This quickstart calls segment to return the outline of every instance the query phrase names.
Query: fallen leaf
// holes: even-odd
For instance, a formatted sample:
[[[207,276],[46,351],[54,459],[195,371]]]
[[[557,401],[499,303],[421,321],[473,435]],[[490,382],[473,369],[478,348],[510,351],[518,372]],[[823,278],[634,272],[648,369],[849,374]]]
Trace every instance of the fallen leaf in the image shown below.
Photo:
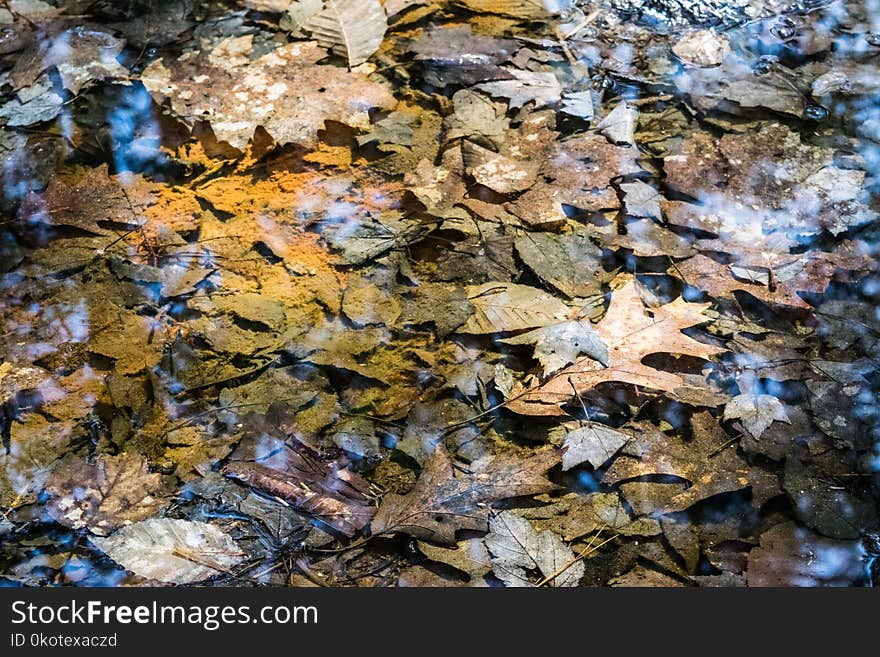
[[[415,488],[406,495],[390,494],[384,497],[371,525],[373,536],[399,531],[424,540],[452,546],[456,544],[455,531],[467,529],[486,532],[489,516],[489,504],[497,500],[546,492],[555,489],[556,485],[547,480],[544,473],[559,462],[559,454],[554,450],[547,450],[527,459],[522,459],[509,455],[497,456],[483,468],[473,473],[455,475],[450,458],[441,445],[425,463]]]
[[[597,129],[614,145],[630,145],[635,144],[634,134],[639,114],[637,110],[629,107],[626,101],[622,100],[616,105],[612,111],[599,122]]]
[[[532,162],[514,159],[482,147],[469,141],[465,140],[462,146],[462,154],[466,173],[479,183],[498,193],[507,194],[524,191],[533,185],[537,177],[539,164]]]
[[[648,309],[644,306],[633,279],[627,279],[625,284],[614,292],[606,315],[595,327],[600,337],[608,347],[609,358],[607,368],[590,358],[582,359],[555,375],[548,382],[538,385],[527,391],[519,390],[522,396],[506,405],[509,410],[526,415],[563,415],[560,405],[572,397],[573,388],[582,394],[602,382],[617,381],[669,392],[686,385],[685,379],[674,373],[656,369],[641,362],[651,353],[672,353],[704,358],[723,352],[723,348],[699,342],[680,332],[684,329],[706,321],[704,313],[709,305],[689,303],[680,298],[660,307]]]
[[[546,0],[456,0],[457,3],[477,12],[499,14],[523,19],[538,20],[548,17],[552,13],[548,10]]]
[[[347,58],[350,67],[354,67],[366,61],[379,47],[384,37],[387,26],[385,10],[379,0],[325,0],[324,10],[312,16],[299,27],[311,33],[321,46],[331,48],[334,53]]]
[[[368,485],[360,476],[347,469],[342,461],[323,458],[302,444],[298,444],[298,449],[286,449],[265,464],[260,462],[231,461],[221,469],[224,475],[290,503],[347,536],[352,536],[369,522],[375,512],[375,508],[370,506],[365,495]]]
[[[602,482],[611,484],[641,477],[664,475],[677,477],[691,485],[683,490],[675,486],[669,499],[650,500],[653,514],[664,514],[683,510],[704,499],[723,493],[741,490],[751,486],[753,493],[753,504],[759,507],[765,499],[778,493],[778,487],[773,476],[752,467],[738,456],[727,435],[718,424],[717,420],[705,411],[692,417],[693,438],[688,441],[679,436],[669,436],[651,426],[645,426],[633,435],[632,439],[618,455],[607,470]]]
[[[569,297],[587,297],[600,292],[603,284],[608,282],[614,276],[602,268],[602,249],[591,241],[588,231],[576,229],[559,235],[541,232],[528,233],[515,239],[515,246],[522,261],[544,281]]]
[[[369,128],[369,109],[391,109],[395,102],[387,87],[369,80],[361,74],[318,62],[326,52],[313,42],[285,44],[253,60],[241,55],[251,51],[253,34],[242,37],[226,39],[211,51],[196,58],[182,58],[166,66],[160,59],[150,64],[141,75],[142,82],[159,103],[169,98],[173,111],[191,126],[198,120],[208,120],[218,139],[238,149],[244,149],[257,127],[262,126],[279,144],[292,143],[308,147],[317,146],[317,133],[328,119],[359,128]]]
[[[585,571],[585,564],[580,560],[575,561],[575,553],[548,529],[538,534],[527,520],[509,511],[503,511],[489,520],[489,533],[485,539],[485,544],[492,556],[493,573],[509,587],[527,587],[535,585],[529,578],[528,571],[537,571],[544,578],[552,578],[547,583],[553,587],[576,587]]]
[[[103,536],[110,534],[119,527],[133,523],[153,515],[168,502],[159,473],[150,473],[147,461],[138,454],[124,452],[114,456],[100,455],[92,465],[77,456],[68,456],[60,463],[46,483],[45,489],[52,498],[46,507],[50,515],[61,524],[74,529],[87,529],[95,534]]]
[[[858,541],[840,541],[824,538],[798,526],[792,522],[786,522],[772,527],[761,535],[760,546],[749,551],[747,577],[748,585],[758,587],[783,587],[844,586],[851,585],[864,575],[864,565]]]
[[[775,421],[790,423],[785,407],[779,399],[771,395],[746,393],[737,396],[725,405],[723,420],[740,419],[748,432],[755,438],[759,438],[770,426]]]
[[[564,90],[553,72],[536,72],[510,68],[503,69],[511,75],[514,79],[480,83],[475,87],[494,96],[507,98],[511,108],[519,108],[528,103],[534,103],[534,108],[537,109],[558,103]]]
[[[588,321],[576,320],[555,324],[530,331],[514,337],[500,340],[507,344],[534,344],[534,356],[542,366],[545,377],[577,361],[581,355],[586,355],[603,364],[608,365],[608,347]]]
[[[562,463],[563,471],[568,470],[584,462],[588,462],[594,469],[599,469],[607,462],[625,445],[629,442],[630,436],[622,432],[600,424],[590,423],[589,425],[573,430],[566,435],[563,446],[563,456]]]
[[[569,308],[556,298],[540,290],[529,286],[506,283],[491,282],[480,286],[472,286],[468,288],[468,300],[474,308],[474,313],[458,332],[481,334],[514,331],[539,327],[561,322],[566,319],[569,313]]]
[[[210,524],[177,519],[165,518],[142,521],[124,528],[105,538],[92,538],[91,542],[126,569],[141,577],[176,584],[189,584],[211,578],[226,572],[244,559],[245,555],[228,535]]]

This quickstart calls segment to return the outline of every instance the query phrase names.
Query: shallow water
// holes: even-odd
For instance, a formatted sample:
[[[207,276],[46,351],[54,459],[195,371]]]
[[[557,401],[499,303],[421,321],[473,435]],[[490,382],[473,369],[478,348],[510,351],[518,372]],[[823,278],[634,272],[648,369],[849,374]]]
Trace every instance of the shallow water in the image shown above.
[[[878,504],[876,248],[880,147],[880,2],[671,1],[542,2],[526,0],[356,3],[340,14],[354,36],[334,46],[334,24],[315,2],[59,2],[16,2],[0,13],[2,199],[0,362],[0,582],[12,586],[157,584],[388,586],[870,586],[877,580]]]

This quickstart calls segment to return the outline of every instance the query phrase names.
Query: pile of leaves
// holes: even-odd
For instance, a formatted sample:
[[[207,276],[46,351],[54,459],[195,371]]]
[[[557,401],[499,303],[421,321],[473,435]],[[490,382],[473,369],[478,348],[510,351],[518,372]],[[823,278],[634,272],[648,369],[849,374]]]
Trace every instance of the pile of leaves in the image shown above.
[[[16,0],[0,11],[2,197],[0,353],[0,579],[26,585],[196,583],[310,586],[684,586],[865,585],[878,578],[877,322],[877,46],[865,2],[842,2],[781,14],[769,3],[590,3],[529,0],[285,0],[102,2]]]

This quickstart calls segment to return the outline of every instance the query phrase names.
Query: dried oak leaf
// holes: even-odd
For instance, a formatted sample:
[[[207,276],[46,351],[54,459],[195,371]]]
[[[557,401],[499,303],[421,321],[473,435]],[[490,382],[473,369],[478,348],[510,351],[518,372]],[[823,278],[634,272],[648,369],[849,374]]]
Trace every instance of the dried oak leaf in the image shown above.
[[[147,518],[164,506],[168,498],[163,491],[161,475],[149,472],[147,461],[137,453],[121,453],[114,456],[100,455],[92,465],[76,455],[67,456],[57,467],[47,482],[45,488],[52,498],[47,505],[48,512],[60,524],[76,529],[88,529],[96,535],[107,535],[118,528]]]
[[[773,252],[763,251],[767,266],[747,266],[727,265],[700,254],[670,267],[667,273],[680,278],[686,283],[700,289],[717,298],[734,299],[734,292],[743,291],[768,304],[808,309],[813,307],[801,297],[797,292],[824,293],[835,273],[840,269],[861,270],[869,264],[867,259],[846,254],[818,251],[810,251],[804,254],[777,253],[771,262],[766,256]]]
[[[642,362],[645,357],[654,353],[669,353],[704,358],[723,352],[723,348],[699,342],[685,335],[682,330],[707,321],[703,313],[710,305],[689,303],[680,298],[660,307],[649,309],[645,307],[633,279],[629,277],[624,285],[614,292],[606,316],[594,327],[608,348],[609,358],[607,367],[591,358],[584,358],[560,372],[548,381],[529,390],[514,390],[514,395],[521,395],[508,404],[508,410],[527,415],[564,415],[559,405],[571,398],[574,389],[581,393],[588,391],[600,383],[614,381],[670,392],[687,385],[682,375],[653,368]]]
[[[494,501],[514,497],[532,495],[553,490],[558,487],[545,477],[545,472],[561,460],[557,450],[547,450],[527,459],[522,459],[509,455],[497,456],[483,468],[470,474],[454,476],[452,461],[441,445],[426,462],[414,489],[406,495],[390,494],[385,496],[371,524],[372,535],[402,532],[417,538],[451,546],[456,544],[455,535],[457,530],[488,530],[489,504]]]
[[[198,121],[209,121],[217,138],[243,150],[257,127],[262,126],[278,144],[292,143],[311,148],[317,144],[317,132],[323,128],[325,120],[337,121],[356,128],[370,128],[369,111],[374,108],[391,109],[396,102],[388,89],[363,75],[330,65],[318,65],[327,53],[314,42],[289,43],[252,60],[246,56],[251,51],[253,35],[225,39],[211,51],[198,57],[184,56],[166,66],[160,59],[144,69],[141,79],[158,103],[169,98],[173,111],[190,127]]]
[[[636,478],[662,475],[678,477],[691,485],[664,499],[651,500],[651,511],[657,515],[685,510],[700,501],[719,494],[752,488],[753,503],[757,508],[767,499],[780,491],[774,476],[749,466],[729,444],[730,438],[708,412],[702,412],[692,417],[693,438],[686,440],[680,436],[670,436],[649,425],[643,425],[609,467],[603,479],[604,483],[612,484]]]

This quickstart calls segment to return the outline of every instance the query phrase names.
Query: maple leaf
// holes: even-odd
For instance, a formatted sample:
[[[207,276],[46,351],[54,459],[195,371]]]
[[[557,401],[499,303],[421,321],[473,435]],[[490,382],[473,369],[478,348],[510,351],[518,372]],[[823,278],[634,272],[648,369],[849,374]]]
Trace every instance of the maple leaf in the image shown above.
[[[334,120],[356,128],[370,128],[369,110],[374,108],[391,109],[396,102],[387,88],[347,69],[317,63],[327,53],[314,42],[289,43],[252,60],[246,56],[251,52],[253,34],[224,40],[210,52],[199,57],[183,57],[166,67],[162,60],[154,62],[144,70],[141,79],[158,103],[169,98],[173,111],[190,126],[199,121],[208,121],[218,139],[240,150],[245,147],[260,125],[280,144],[291,143],[313,148],[317,143],[317,134],[324,126],[325,120]]]
[[[45,489],[53,498],[46,507],[49,513],[57,522],[74,529],[88,528],[91,532],[100,535],[107,535],[117,528],[149,517],[164,505],[167,499],[162,493],[161,475],[149,472],[147,461],[140,454],[122,453],[114,456],[100,455],[93,465],[79,457],[69,456],[62,461],[46,483]]]
[[[604,382],[616,381],[668,392],[685,386],[685,380],[678,374],[655,369],[642,362],[645,357],[654,353],[669,353],[704,358],[723,352],[723,348],[699,342],[685,335],[682,330],[707,321],[703,313],[710,305],[689,303],[680,298],[659,308],[646,309],[637,291],[634,279],[629,278],[623,286],[614,292],[606,315],[595,327],[599,336],[608,347],[608,363],[606,367],[592,358],[583,358],[554,376],[548,381],[529,390],[517,389],[513,391],[515,398],[507,406],[508,410],[527,415],[564,415],[559,406],[572,396],[574,387],[581,394]]]
[[[464,529],[487,531],[490,502],[507,498],[547,492],[558,488],[543,475],[561,459],[557,450],[547,450],[527,459],[522,459],[509,455],[497,456],[484,468],[471,474],[454,476],[452,461],[441,445],[426,462],[415,487],[407,495],[391,494],[385,496],[371,524],[372,535],[402,532],[421,539],[448,545],[455,545],[455,531]]]

